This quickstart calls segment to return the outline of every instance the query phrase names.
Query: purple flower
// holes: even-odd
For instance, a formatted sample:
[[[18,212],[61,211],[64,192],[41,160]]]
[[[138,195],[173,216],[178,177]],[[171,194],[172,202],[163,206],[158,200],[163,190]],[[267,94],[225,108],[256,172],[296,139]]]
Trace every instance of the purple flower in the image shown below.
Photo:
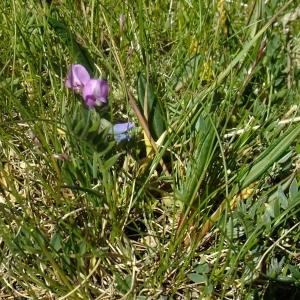
[[[72,64],[67,76],[67,78],[65,82],[65,86],[74,90],[77,92],[80,92],[85,85],[90,79],[90,76],[88,72],[85,68],[85,67],[79,64]]]
[[[107,103],[107,99],[109,90],[109,87],[107,81],[98,79],[91,79],[89,74],[85,67],[79,64],[72,64],[67,76],[67,78],[65,82],[65,86],[72,89],[76,92],[81,92],[84,100],[87,106],[91,108],[96,106],[100,106]]]
[[[128,141],[130,138],[128,132],[136,126],[133,123],[129,122],[126,123],[121,123],[113,125],[113,126],[109,131],[110,134],[113,134],[115,139],[118,143],[125,140]]]
[[[94,79],[90,79],[84,86],[82,91],[82,95],[87,106],[90,107],[100,106],[107,103],[107,98],[109,90],[109,88],[108,83],[104,80]]]

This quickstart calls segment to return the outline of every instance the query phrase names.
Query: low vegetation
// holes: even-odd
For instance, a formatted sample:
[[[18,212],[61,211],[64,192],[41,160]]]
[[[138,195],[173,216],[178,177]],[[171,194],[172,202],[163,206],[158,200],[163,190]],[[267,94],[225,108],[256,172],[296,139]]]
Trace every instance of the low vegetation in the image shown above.
[[[299,101],[300,95],[300,7],[297,1],[274,0],[238,1],[116,1],[65,1],[3,0],[0,5],[0,110],[0,299],[300,299],[300,193],[299,189],[300,147]]]

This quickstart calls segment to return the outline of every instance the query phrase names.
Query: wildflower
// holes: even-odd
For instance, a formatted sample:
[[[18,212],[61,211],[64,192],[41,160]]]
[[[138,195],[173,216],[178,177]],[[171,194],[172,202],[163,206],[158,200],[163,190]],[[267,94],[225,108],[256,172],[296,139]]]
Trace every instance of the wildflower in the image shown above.
[[[100,106],[107,103],[107,98],[109,90],[109,88],[108,84],[105,80],[95,79],[90,79],[84,86],[82,91],[82,95],[87,106],[90,107]]]
[[[85,67],[79,64],[72,64],[67,76],[67,78],[65,82],[65,86],[72,89],[76,92],[81,92],[86,83],[90,80],[90,76],[88,72],[85,68]]]
[[[107,81],[98,79],[91,79],[89,74],[85,67],[79,64],[73,64],[70,69],[65,82],[65,86],[72,89],[76,92],[81,92],[83,97],[84,101],[88,107],[100,106],[107,103],[107,99],[109,90],[109,87]]]
[[[126,123],[121,123],[113,125],[113,126],[109,131],[109,133],[114,135],[114,138],[118,143],[122,141],[129,141],[130,137],[128,132],[136,126],[133,123],[129,122]]]

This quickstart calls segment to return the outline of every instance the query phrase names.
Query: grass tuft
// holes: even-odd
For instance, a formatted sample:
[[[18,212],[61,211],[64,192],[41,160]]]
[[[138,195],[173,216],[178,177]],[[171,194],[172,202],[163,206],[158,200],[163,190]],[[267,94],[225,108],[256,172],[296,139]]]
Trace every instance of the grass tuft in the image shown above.
[[[295,1],[138,1],[134,4],[120,1],[34,1],[13,0],[0,2],[0,89],[0,215],[0,298],[35,299],[254,299],[298,299],[300,294],[299,227],[300,223],[299,148],[299,75],[299,7]],[[86,106],[81,95],[65,87],[65,80],[71,64],[83,64],[93,78],[107,79],[110,89],[107,105],[92,110]],[[116,142],[110,128],[115,123],[134,122],[129,141]]]

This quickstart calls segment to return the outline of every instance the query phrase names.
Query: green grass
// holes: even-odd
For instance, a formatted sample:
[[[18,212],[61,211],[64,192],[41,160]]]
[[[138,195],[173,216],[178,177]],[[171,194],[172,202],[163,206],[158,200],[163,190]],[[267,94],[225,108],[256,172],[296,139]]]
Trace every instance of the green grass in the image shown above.
[[[299,239],[300,217],[299,165],[300,143],[299,107],[300,93],[300,22],[294,18],[299,10],[296,1],[203,1],[127,1],[37,1],[7,0],[0,3],[0,123],[0,299],[37,299],[282,299],[298,299],[300,294],[300,248]],[[109,103],[106,108],[89,110],[79,96],[63,85],[71,63],[83,64],[95,78],[107,78],[110,86]],[[102,126],[104,118],[112,123],[131,121],[136,125],[130,141],[117,144]]]

